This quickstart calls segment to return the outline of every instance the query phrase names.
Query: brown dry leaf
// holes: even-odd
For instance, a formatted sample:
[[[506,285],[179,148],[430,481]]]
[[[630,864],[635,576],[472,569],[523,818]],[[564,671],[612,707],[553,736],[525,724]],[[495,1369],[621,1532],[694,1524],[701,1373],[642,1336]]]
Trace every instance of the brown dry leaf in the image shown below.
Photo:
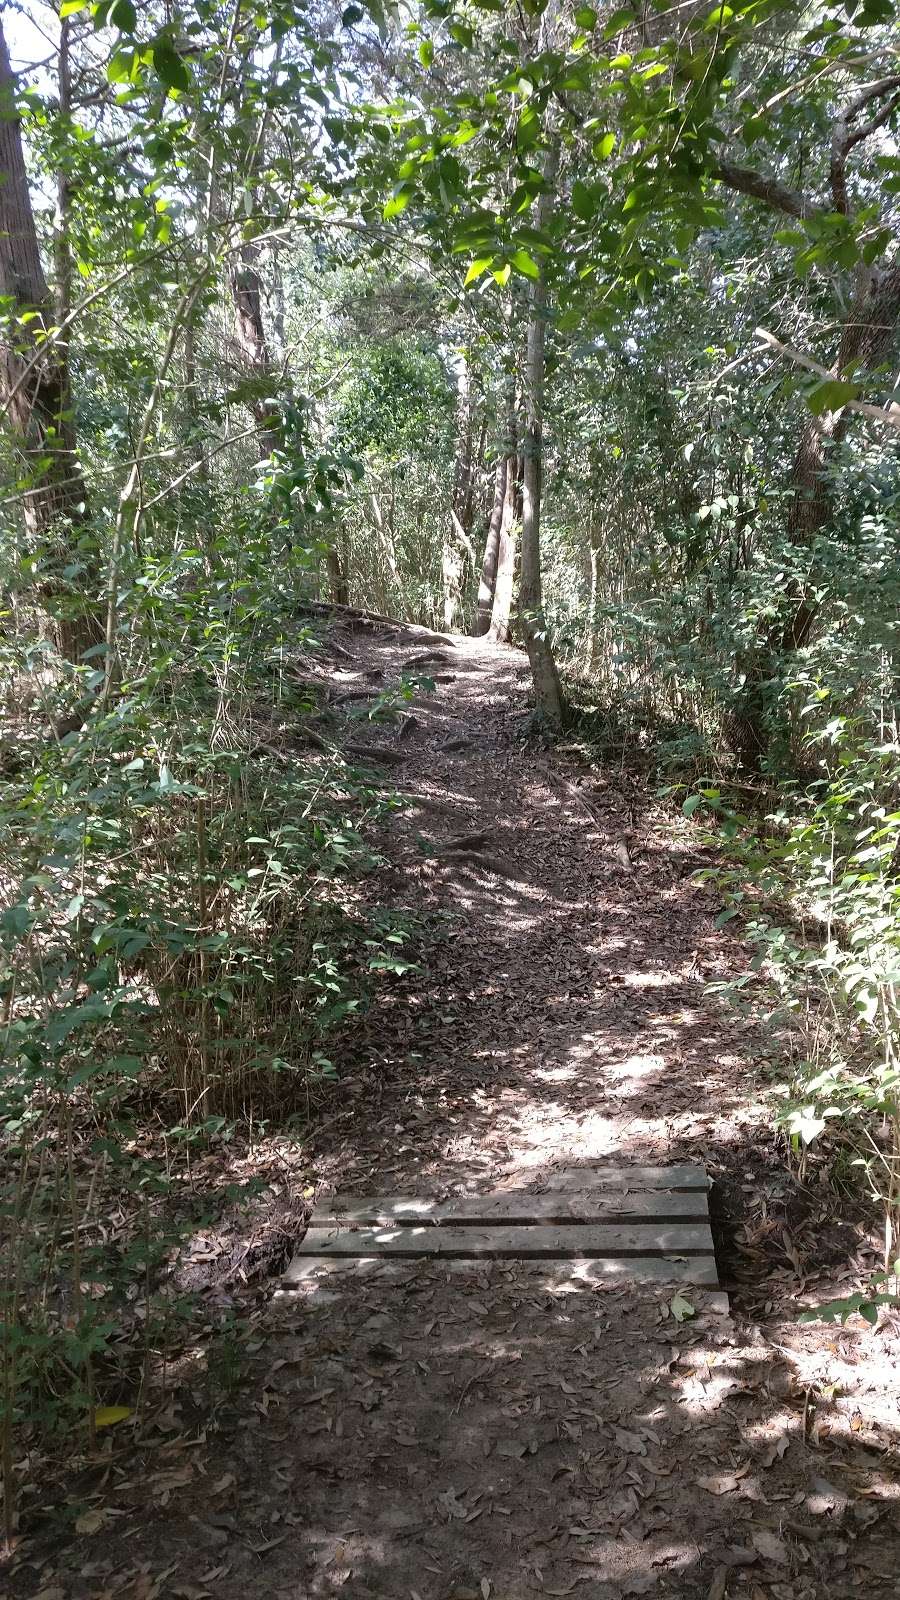
[[[527,1446],[516,1439],[510,1438],[504,1438],[497,1441],[494,1453],[499,1456],[515,1459],[521,1458],[526,1454]]]
[[[642,1455],[646,1455],[646,1445],[641,1437],[634,1432],[615,1426],[614,1431],[615,1440],[619,1447],[627,1453]]]
[[[35,1596],[35,1600],[65,1600],[65,1593],[62,1587],[57,1584],[52,1584],[44,1588]]]
[[[259,1556],[271,1550],[285,1541],[289,1534],[286,1533],[257,1545],[249,1544],[248,1547],[255,1555]]]
[[[751,1540],[756,1550],[763,1559],[779,1565],[788,1565],[790,1560],[787,1546],[772,1530],[764,1528],[751,1530]]]
[[[106,1521],[106,1514],[101,1509],[91,1509],[78,1518],[75,1523],[75,1531],[80,1535],[91,1535],[99,1531],[104,1525]]]
[[[715,1474],[708,1476],[700,1477],[695,1480],[698,1486],[710,1493],[718,1496],[734,1492],[748,1469],[746,1467],[736,1472]]]
[[[724,1600],[729,1576],[729,1568],[721,1564],[715,1571],[707,1596],[707,1600]]]
[[[554,1596],[566,1596],[573,1592],[578,1584],[585,1581],[592,1581],[592,1576],[586,1573],[577,1575],[567,1586],[554,1588],[546,1587],[542,1590],[543,1594]]]
[[[790,1446],[790,1434],[784,1433],[768,1447],[762,1458],[762,1465],[767,1468],[771,1467],[777,1459],[782,1459]]]
[[[469,1513],[468,1509],[458,1497],[455,1490],[451,1487],[437,1497],[440,1504],[444,1506],[450,1517],[461,1520],[467,1520]]]

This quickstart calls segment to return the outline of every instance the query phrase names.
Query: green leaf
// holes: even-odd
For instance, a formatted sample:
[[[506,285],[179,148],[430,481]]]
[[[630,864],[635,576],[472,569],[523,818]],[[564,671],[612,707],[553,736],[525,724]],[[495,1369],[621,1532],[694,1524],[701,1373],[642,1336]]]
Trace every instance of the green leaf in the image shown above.
[[[577,216],[584,220],[589,220],[593,217],[595,210],[595,202],[591,190],[580,180],[575,180],[572,191],[572,206]]]
[[[137,26],[137,12],[132,0],[114,0],[108,14],[108,22],[122,32],[133,33]]]
[[[597,12],[593,7],[583,6],[576,10],[574,15],[577,26],[587,32],[592,31],[596,25],[597,19]]]
[[[809,409],[817,416],[829,411],[837,411],[850,400],[857,398],[862,390],[860,385],[845,380],[829,379],[817,385],[806,397]]]
[[[594,157],[598,160],[606,160],[612,153],[616,144],[616,133],[609,131],[593,143],[592,150]]]
[[[418,53],[419,59],[423,67],[430,68],[434,58],[434,47],[433,42],[429,39],[425,39],[420,43]]]
[[[134,62],[134,51],[129,49],[117,49],[110,58],[107,67],[107,77],[111,83],[126,83],[130,81]]]
[[[153,64],[155,72],[166,89],[170,91],[187,91],[190,87],[191,79],[185,64],[176,50],[167,41],[158,41],[153,47]]]
[[[414,191],[410,184],[402,184],[397,187],[383,208],[383,217],[388,220],[402,213],[408,205]]]
[[[490,256],[476,259],[471,263],[464,281],[464,287],[467,287],[473,282],[483,275],[483,273],[491,267],[494,257]]]
[[[540,268],[531,255],[524,249],[520,248],[514,252],[510,258],[511,265],[524,276],[534,280],[540,278]]]
[[[471,49],[474,43],[474,34],[472,28],[463,22],[456,21],[449,24],[449,32],[454,41],[465,49]]]

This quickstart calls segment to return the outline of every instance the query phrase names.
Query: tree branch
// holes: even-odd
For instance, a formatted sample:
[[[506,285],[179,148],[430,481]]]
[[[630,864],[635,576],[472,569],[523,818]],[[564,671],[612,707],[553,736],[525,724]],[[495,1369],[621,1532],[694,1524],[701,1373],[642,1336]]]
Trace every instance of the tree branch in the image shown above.
[[[729,188],[757,199],[775,209],[802,220],[814,214],[820,209],[802,193],[781,182],[776,178],[719,158],[712,175]]]
[[[753,332],[769,348],[807,370],[811,371],[826,381],[833,382],[836,374],[794,347],[784,343],[763,327],[757,327]],[[851,399],[834,409],[836,414],[845,409],[867,416],[876,421],[887,424],[900,432],[900,405],[892,401],[886,408],[865,402]]]
[[[834,121],[832,134],[829,176],[834,209],[844,215],[849,214],[849,200],[846,176],[846,162],[851,150],[887,122],[900,102],[900,96],[896,92],[900,87],[900,74],[893,74],[869,84]],[[893,96],[869,121],[854,129],[850,127],[863,109],[874,100],[883,98],[886,94]]]

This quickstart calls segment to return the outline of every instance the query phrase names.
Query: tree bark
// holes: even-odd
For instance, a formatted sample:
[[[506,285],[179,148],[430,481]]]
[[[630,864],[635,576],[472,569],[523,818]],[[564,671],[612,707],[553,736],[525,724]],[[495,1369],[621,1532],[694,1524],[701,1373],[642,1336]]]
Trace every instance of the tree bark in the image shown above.
[[[245,243],[231,271],[231,287],[235,313],[235,335],[239,349],[252,376],[259,380],[275,379],[273,364],[266,336],[262,313],[262,285],[256,266],[254,246]],[[253,396],[251,409],[257,428],[261,454],[270,456],[284,445],[284,423],[281,409],[275,396],[260,393]]]
[[[518,520],[520,508],[521,461],[515,449],[515,433],[512,450],[506,461],[506,485],[499,532],[497,564],[489,636],[493,641],[504,643],[509,640],[518,542]]]
[[[67,229],[70,195],[66,174],[59,175],[57,190],[58,211],[55,251],[58,280],[55,304],[44,273],[26,173],[20,119],[15,108],[15,81],[0,19],[0,290],[8,309],[8,329],[0,341],[0,395],[17,450],[24,460],[28,485],[23,504],[26,532],[33,543],[49,546],[52,564],[69,563],[89,522],[88,493],[77,456],[68,357],[68,342],[64,333],[43,344],[68,316],[70,275]],[[42,596],[52,610],[60,655],[73,662],[103,638],[101,618],[82,575],[80,594],[67,593],[52,580],[43,583]],[[68,112],[68,20],[63,19],[60,43],[60,94],[62,115]]]
[[[500,534],[505,498],[508,467],[508,458],[504,456],[498,460],[495,473],[494,497],[487,529],[473,630],[473,636],[483,636],[490,628],[498,565]]]
[[[348,580],[336,544],[332,544],[327,551],[326,563],[332,600],[336,605],[349,606],[349,591]]]
[[[540,540],[543,466],[543,416],[547,312],[546,266],[542,260],[538,276],[532,280],[529,298],[525,378],[525,425],[521,571],[518,602],[518,614],[531,667],[537,715],[553,731],[561,730],[564,718],[562,694],[543,609]],[[546,226],[551,213],[560,152],[558,137],[547,148],[543,171],[544,186],[535,210],[535,228],[541,232]]]

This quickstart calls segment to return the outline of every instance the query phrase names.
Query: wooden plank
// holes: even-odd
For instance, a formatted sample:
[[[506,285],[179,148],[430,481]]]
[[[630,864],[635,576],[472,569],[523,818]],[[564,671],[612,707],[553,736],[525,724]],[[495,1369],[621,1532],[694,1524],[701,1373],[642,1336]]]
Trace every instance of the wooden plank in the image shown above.
[[[548,1190],[574,1192],[598,1188],[632,1191],[663,1189],[678,1190],[709,1190],[709,1180],[704,1167],[699,1164],[688,1163],[664,1167],[621,1166],[617,1167],[589,1164],[575,1167],[554,1169],[547,1175],[546,1184]]]
[[[702,1190],[670,1191],[656,1189],[636,1192],[600,1190],[576,1193],[511,1191],[453,1197],[441,1202],[425,1197],[335,1197],[314,1208],[309,1227],[332,1226],[336,1220],[348,1224],[382,1225],[390,1222],[438,1225],[450,1222],[463,1227],[475,1224],[581,1223],[600,1222],[610,1219],[652,1219],[657,1221],[706,1220],[708,1213],[706,1194]]]
[[[713,1254],[713,1241],[708,1225],[697,1223],[661,1224],[655,1221],[644,1224],[617,1224],[535,1225],[480,1228],[476,1226],[463,1227],[407,1225],[314,1227],[307,1232],[297,1255],[326,1255],[408,1257],[427,1255],[463,1258],[479,1255],[500,1258],[584,1258]]]
[[[591,1291],[594,1287],[618,1283],[653,1284],[679,1284],[716,1289],[718,1281],[715,1259],[711,1256],[697,1256],[681,1260],[662,1257],[606,1257],[595,1260],[482,1260],[427,1257],[406,1260],[382,1257],[341,1257],[332,1259],[311,1255],[295,1256],[280,1279],[280,1289],[286,1294],[332,1293],[335,1298],[349,1287],[364,1282],[417,1282],[421,1275],[438,1273],[458,1277],[476,1273],[481,1280],[486,1273],[491,1287],[507,1284],[528,1289],[562,1293]],[[704,1294],[704,1305],[727,1314],[729,1302],[724,1294]],[[459,1300],[460,1310],[465,1310],[465,1296]]]

